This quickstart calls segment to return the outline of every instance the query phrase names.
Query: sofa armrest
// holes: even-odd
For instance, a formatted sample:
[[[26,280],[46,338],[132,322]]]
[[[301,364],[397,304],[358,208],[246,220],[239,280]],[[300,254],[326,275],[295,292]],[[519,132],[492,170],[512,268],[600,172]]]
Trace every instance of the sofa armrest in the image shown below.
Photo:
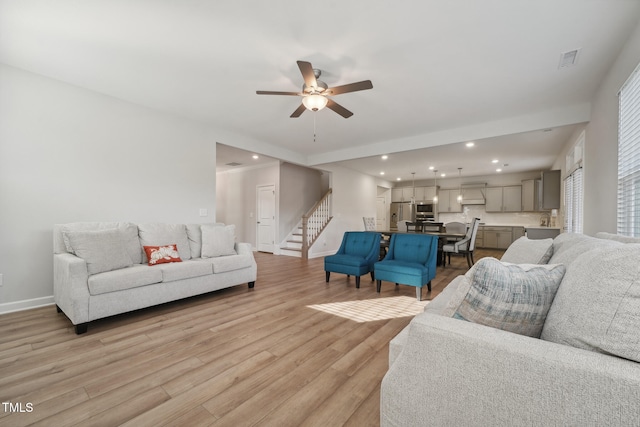
[[[88,274],[86,262],[82,259],[74,255],[67,253],[61,253],[59,254],[54,254],[54,299],[57,306],[64,312],[74,325],[88,322],[89,318],[88,307],[89,307]]]
[[[253,252],[250,243],[239,242],[235,242],[235,250],[238,255],[249,254],[253,256]]]
[[[415,317],[409,326],[404,347],[389,369],[382,382],[381,393],[381,426],[460,425],[496,426],[527,425],[640,425],[640,363],[527,337],[459,320],[424,312]]]

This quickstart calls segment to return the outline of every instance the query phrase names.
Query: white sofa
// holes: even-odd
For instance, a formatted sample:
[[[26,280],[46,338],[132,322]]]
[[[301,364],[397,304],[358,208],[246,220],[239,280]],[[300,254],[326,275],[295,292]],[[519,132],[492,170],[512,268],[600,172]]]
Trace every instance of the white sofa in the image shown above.
[[[83,222],[54,225],[53,239],[54,249],[54,299],[59,312],[63,312],[70,319],[78,334],[86,332],[88,323],[94,320],[217,290],[245,283],[253,289],[257,274],[257,266],[249,243],[235,243],[234,227],[221,224],[138,224],[114,222]],[[150,265],[144,246],[150,251],[153,265]]]
[[[452,306],[459,316],[460,295],[471,295],[463,289],[477,270],[455,278],[389,345],[389,367],[381,386],[381,426],[572,426],[639,426],[640,421],[640,246],[637,239],[620,238],[606,233],[598,233],[598,238],[575,234],[561,234],[552,241],[552,256],[548,264],[561,264],[565,270],[543,320],[540,338],[523,335],[450,316]],[[519,264],[512,267],[495,259],[483,264],[500,263],[506,268],[525,268]]]

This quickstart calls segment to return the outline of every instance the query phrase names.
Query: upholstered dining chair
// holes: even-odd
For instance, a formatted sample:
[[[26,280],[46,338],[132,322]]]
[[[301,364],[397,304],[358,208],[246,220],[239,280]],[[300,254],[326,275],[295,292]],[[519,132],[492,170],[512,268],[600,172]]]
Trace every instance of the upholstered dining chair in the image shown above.
[[[372,281],[374,278],[374,264],[379,258],[381,234],[376,232],[348,231],[344,233],[341,245],[336,254],[324,258],[324,267],[326,275],[326,282],[329,282],[331,272],[346,274],[349,278],[352,274],[356,279],[356,288],[360,287],[360,276],[370,273]]]
[[[469,268],[473,266],[474,262],[473,255],[478,228],[480,224],[480,218],[474,218],[472,223],[468,230],[464,238],[456,242],[445,244],[442,249],[443,255],[447,257],[449,263],[450,265],[450,257],[452,253],[464,255],[466,257]],[[447,266],[445,261],[443,258],[443,267]]]
[[[407,232],[408,230],[408,226],[407,224],[411,221],[403,220],[402,220],[397,222],[397,228],[399,232]]]
[[[382,280],[393,282],[397,285],[402,284],[416,287],[416,296],[419,302],[422,298],[422,288],[426,285],[431,292],[431,280],[436,276],[436,269],[438,245],[438,236],[422,234],[392,234],[388,253],[382,261],[375,263],[374,272],[378,294],[381,290]]]
[[[363,217],[364,226],[366,231],[376,232],[376,222],[374,217]],[[389,240],[382,236],[380,242],[380,250],[379,259],[383,259],[386,254],[389,244]]]

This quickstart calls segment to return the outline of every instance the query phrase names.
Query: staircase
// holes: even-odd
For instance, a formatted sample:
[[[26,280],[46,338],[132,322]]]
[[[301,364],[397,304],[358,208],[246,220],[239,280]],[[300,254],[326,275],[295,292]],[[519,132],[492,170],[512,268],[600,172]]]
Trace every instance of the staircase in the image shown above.
[[[286,246],[281,248],[281,254],[295,256],[307,259],[309,250],[318,237],[332,219],[330,206],[332,189],[329,189],[317,203],[303,216],[297,227],[289,236],[286,241]]]

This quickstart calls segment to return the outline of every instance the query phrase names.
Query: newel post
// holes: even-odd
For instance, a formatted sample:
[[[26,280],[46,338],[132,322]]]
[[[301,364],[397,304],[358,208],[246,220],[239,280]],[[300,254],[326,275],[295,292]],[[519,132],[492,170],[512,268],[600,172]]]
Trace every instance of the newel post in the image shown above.
[[[302,218],[302,254],[301,254],[303,259],[308,259],[309,242],[308,241],[308,221],[309,217],[305,214]]]

